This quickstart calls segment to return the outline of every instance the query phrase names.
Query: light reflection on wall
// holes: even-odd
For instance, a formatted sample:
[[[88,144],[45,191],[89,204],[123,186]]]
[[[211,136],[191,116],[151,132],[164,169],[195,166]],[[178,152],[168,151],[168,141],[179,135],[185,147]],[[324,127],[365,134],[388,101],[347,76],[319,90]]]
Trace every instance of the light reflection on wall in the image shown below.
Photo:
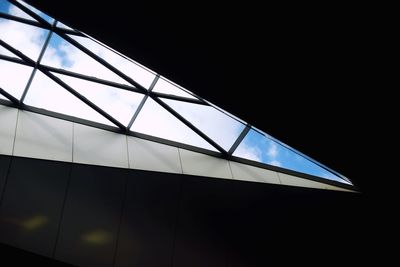
[[[110,242],[112,238],[111,232],[110,234],[109,232],[102,229],[96,229],[89,232],[85,233],[81,236],[82,241],[87,244],[94,245],[104,245]]]
[[[25,219],[11,218],[4,218],[4,222],[18,226],[22,229],[21,230],[32,232],[38,230],[43,227],[47,224],[49,223],[49,219],[46,216],[42,215],[34,215]]]

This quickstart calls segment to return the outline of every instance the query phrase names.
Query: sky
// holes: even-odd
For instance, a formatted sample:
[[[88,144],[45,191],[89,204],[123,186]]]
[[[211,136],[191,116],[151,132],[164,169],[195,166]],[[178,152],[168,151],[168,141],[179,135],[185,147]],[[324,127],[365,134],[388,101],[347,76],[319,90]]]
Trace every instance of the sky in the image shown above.
[[[337,176],[275,141],[251,129],[233,155],[236,156],[313,175],[328,179],[342,181]],[[25,99],[26,104],[69,115],[86,119],[109,125],[114,124],[75,97],[42,72],[37,71]],[[166,99],[161,99],[227,151],[232,145],[245,127],[242,123],[221,112],[213,107]],[[144,96],[137,93],[64,75],[52,73],[115,118],[124,125],[128,124]],[[216,149],[149,97],[131,129],[135,131],[215,151]],[[48,46],[42,59],[41,64],[74,72],[126,85],[134,86],[58,35],[53,32]],[[0,38],[32,59],[36,61],[50,31],[33,26],[0,18]],[[155,73],[135,62],[127,59],[102,45],[88,38],[68,35],[73,39],[112,65],[145,88],[149,88],[155,77]],[[0,60],[0,86],[16,97],[20,97],[32,72],[32,68],[27,66]],[[154,91],[191,98],[195,98],[167,79],[160,78],[154,87]],[[0,12],[5,12],[19,17],[30,18],[27,14],[4,1],[0,1]],[[30,7],[33,11],[52,23],[53,19]],[[0,46],[0,54],[12,55],[6,50]]]

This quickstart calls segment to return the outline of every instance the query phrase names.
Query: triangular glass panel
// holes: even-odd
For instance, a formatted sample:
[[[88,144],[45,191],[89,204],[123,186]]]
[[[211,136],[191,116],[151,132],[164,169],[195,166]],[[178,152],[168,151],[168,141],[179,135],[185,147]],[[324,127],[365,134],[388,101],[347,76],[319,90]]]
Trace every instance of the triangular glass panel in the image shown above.
[[[199,136],[183,123],[170,113],[149,97],[131,128],[133,131],[173,141],[216,151],[216,149]]]
[[[241,123],[210,106],[190,103],[186,102],[167,99],[161,99],[167,104],[197,128],[217,143],[223,148],[228,151],[246,126]]]
[[[299,172],[312,175],[326,179],[338,181],[344,183],[348,183],[348,182],[329,171],[283,145],[251,129],[233,154],[235,156],[244,158],[267,164],[272,165]]]
[[[107,62],[113,66],[147,89],[149,88],[155,77],[155,74],[136,63],[133,62],[119,55],[111,50],[100,44],[88,38],[74,35],[68,35],[73,39]]]
[[[8,1],[6,0],[0,0],[0,13],[8,14],[14,16],[21,18],[37,21],[35,19],[19,8]]]
[[[127,126],[144,96],[145,95],[110,86],[76,78],[70,76],[53,73],[54,75],[58,77],[67,84],[110,115],[123,124]]]
[[[0,59],[0,87],[19,100],[25,88],[33,70],[33,68],[21,64],[15,63]]]
[[[155,92],[163,93],[164,94],[178,96],[193,99],[198,99],[180,88],[179,87],[179,86],[163,78],[160,78],[155,85],[154,89],[152,90]]]
[[[0,55],[9,56],[9,57],[20,58],[14,54],[7,49],[5,48],[1,45],[0,46]]]
[[[49,31],[41,28],[10,20],[0,18],[0,39],[7,43],[14,48],[18,50],[33,60],[37,60],[45,42],[47,35]]]
[[[53,33],[48,46],[41,62],[41,64],[47,65],[49,66],[66,70],[73,72],[106,80],[121,84],[130,85],[129,83],[97,61],[70,43],[58,35]]]
[[[133,80],[142,87],[149,89],[156,77],[155,73],[94,39],[67,33],[71,28],[57,21],[56,32],[52,33],[51,38],[24,100],[27,105],[75,117],[95,122],[118,127],[81,100],[85,98],[124,125],[129,125],[130,120],[135,119],[131,128],[133,132],[151,136],[163,142],[175,145],[183,144],[212,151],[218,151],[205,140],[206,136],[227,151],[234,149],[246,131],[247,134],[234,151],[233,156],[248,160],[249,165],[257,165],[253,161],[263,164],[283,168],[276,170],[284,172],[291,170],[300,177],[306,177],[300,173],[322,178],[340,182],[344,184],[351,184],[348,179],[271,137],[252,127],[244,132],[246,123],[217,107],[207,103],[203,105],[193,103],[197,96],[163,77],[159,78],[152,89],[154,93],[147,96],[128,90],[136,88],[129,80]],[[14,49],[9,50],[0,46],[0,55],[16,57],[17,50],[36,61],[49,34],[48,30],[0,17],[0,39]],[[6,92],[20,99],[33,71],[32,67],[5,60],[0,60],[0,87]],[[0,12],[34,21],[40,16],[49,23],[54,23],[53,19],[21,0],[11,1],[0,0]],[[179,114],[205,135],[200,135],[175,116],[175,112]],[[65,70],[52,72],[54,80],[40,70],[51,67]],[[60,85],[61,81],[82,95],[77,97]],[[146,100],[139,113],[137,110],[144,96]],[[120,76],[110,69],[116,69],[125,75]],[[93,79],[82,79],[82,76],[89,76]],[[169,112],[165,105],[169,106],[174,112]],[[80,75],[68,75],[69,71]],[[0,99],[6,99],[3,94]],[[110,82],[99,83],[103,80]],[[26,58],[20,55],[21,60]]]
[[[39,71],[37,71],[28,92],[24,102],[29,105],[47,110],[72,116],[101,123],[103,124],[115,126],[115,125],[69,92],[53,80],[43,73]]]
[[[70,30],[74,31],[75,30],[70,27],[59,21],[58,20],[56,26],[59,28],[63,29]]]
[[[18,2],[36,14],[48,22],[48,23],[52,24],[54,21],[55,20],[43,12],[30,5],[23,1],[19,0],[18,1]]]

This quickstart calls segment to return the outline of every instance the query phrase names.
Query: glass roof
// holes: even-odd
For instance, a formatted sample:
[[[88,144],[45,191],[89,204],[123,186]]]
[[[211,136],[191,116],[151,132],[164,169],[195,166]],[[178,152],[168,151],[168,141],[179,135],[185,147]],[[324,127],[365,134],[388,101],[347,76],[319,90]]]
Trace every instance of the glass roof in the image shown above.
[[[210,106],[191,103],[167,99],[161,99],[195,126],[215,141],[227,151],[228,151],[239,136],[245,126],[241,123],[235,120],[223,113]]]
[[[49,31],[45,29],[26,24],[11,20],[5,19],[0,17],[0,39],[9,45],[20,51],[31,59],[36,61],[45,42],[45,40]]]
[[[0,3],[0,13],[3,13],[26,19],[31,20],[35,20],[35,19],[19,8],[13,4],[7,1],[1,0]]]
[[[134,80],[147,89],[149,88],[151,84],[155,77],[155,74],[142,67],[135,63],[121,56],[100,44],[88,38],[79,36],[71,35],[67,35],[95,54],[99,57],[103,59]]]
[[[57,27],[47,31],[48,23],[53,23],[54,19],[33,7],[19,0],[14,5],[6,0],[0,0],[0,88],[6,92],[0,91],[0,98],[4,101],[9,97],[10,102],[17,104],[11,96],[26,104],[18,107],[36,107],[35,111],[46,115],[63,117],[68,116],[72,120],[100,127],[114,128],[122,132],[204,153],[218,154],[222,157],[268,168],[279,168],[311,176],[351,185],[348,179],[262,132],[240,120],[196,95],[97,41],[57,21]],[[25,19],[37,21],[40,26],[35,26],[11,19],[1,14],[8,14]],[[32,18],[28,12],[34,13],[45,20]]]
[[[183,123],[162,107],[153,100],[149,98],[147,100],[133,125],[132,130],[138,132],[174,141],[215,151],[215,149]]]
[[[56,25],[57,27],[69,30],[73,30],[73,29],[63,23],[59,21],[58,20]]]
[[[0,59],[0,87],[16,98],[20,98],[27,84],[28,80],[34,68],[23,65],[4,60]]]
[[[114,125],[109,121],[90,107],[63,88],[63,87],[47,76],[40,71],[37,71],[25,99],[26,104],[51,111],[66,114],[72,116],[89,120],[105,124]]]
[[[98,83],[76,78],[70,76],[54,73],[53,74],[61,79],[61,80],[98,106],[102,108],[113,117],[127,126],[140,103],[144,95],[141,94]]]
[[[122,84],[129,85],[129,83],[93,58],[88,55],[78,48],[54,32],[42,59],[41,63],[51,67],[58,68],[77,73]]]
[[[250,130],[244,139],[233,154],[235,156],[241,157],[275,166],[308,174],[332,180],[341,181],[343,180],[336,175],[304,157],[287,147],[261,134],[254,130]]]
[[[3,55],[11,57],[19,57],[17,56],[5,48],[1,45],[0,46],[0,55]]]
[[[177,85],[173,83],[162,77],[157,81],[157,82],[153,90],[154,92],[158,92],[164,94],[178,96],[194,99],[198,99],[197,98],[186,92]]]
[[[52,24],[54,21],[55,20],[46,14],[40,11],[34,7],[30,5],[23,1],[19,0],[17,0],[19,3],[23,5],[27,8],[33,12],[38,15],[49,23]]]

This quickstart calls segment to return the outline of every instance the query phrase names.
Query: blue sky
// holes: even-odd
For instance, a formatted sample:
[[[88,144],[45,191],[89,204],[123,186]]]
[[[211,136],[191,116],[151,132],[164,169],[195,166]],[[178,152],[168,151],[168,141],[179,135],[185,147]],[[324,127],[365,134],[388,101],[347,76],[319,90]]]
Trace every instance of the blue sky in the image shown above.
[[[51,23],[53,23],[54,19],[42,12],[33,7],[22,1],[20,1],[20,3],[32,11],[37,14],[48,22]],[[0,12],[7,13],[9,14],[10,12],[10,7],[14,6],[15,9],[16,7],[7,1],[5,0],[0,0]],[[27,15],[26,16],[22,16],[28,19]],[[21,14],[18,15],[22,17]],[[23,10],[19,11],[22,12],[22,11]],[[17,14],[12,14],[15,15]],[[20,10],[19,8],[18,10]],[[33,19],[32,17],[31,19]]]
[[[343,181],[342,179],[307,159],[271,139],[264,136],[253,130],[250,130],[246,137],[239,146],[234,155],[237,156],[246,158],[269,164],[304,173],[314,175],[320,177],[339,181]]]
[[[65,50],[59,48],[62,46],[66,46],[70,45],[70,44],[58,35],[55,33],[53,33],[49,43],[48,46],[55,49],[56,52],[59,59],[60,57],[61,61],[61,66],[64,68],[70,68],[73,64],[73,60],[70,59],[67,54]]]
[[[8,13],[9,7],[10,5],[8,1],[6,1],[2,0],[1,2],[0,0],[0,12],[7,13]]]

